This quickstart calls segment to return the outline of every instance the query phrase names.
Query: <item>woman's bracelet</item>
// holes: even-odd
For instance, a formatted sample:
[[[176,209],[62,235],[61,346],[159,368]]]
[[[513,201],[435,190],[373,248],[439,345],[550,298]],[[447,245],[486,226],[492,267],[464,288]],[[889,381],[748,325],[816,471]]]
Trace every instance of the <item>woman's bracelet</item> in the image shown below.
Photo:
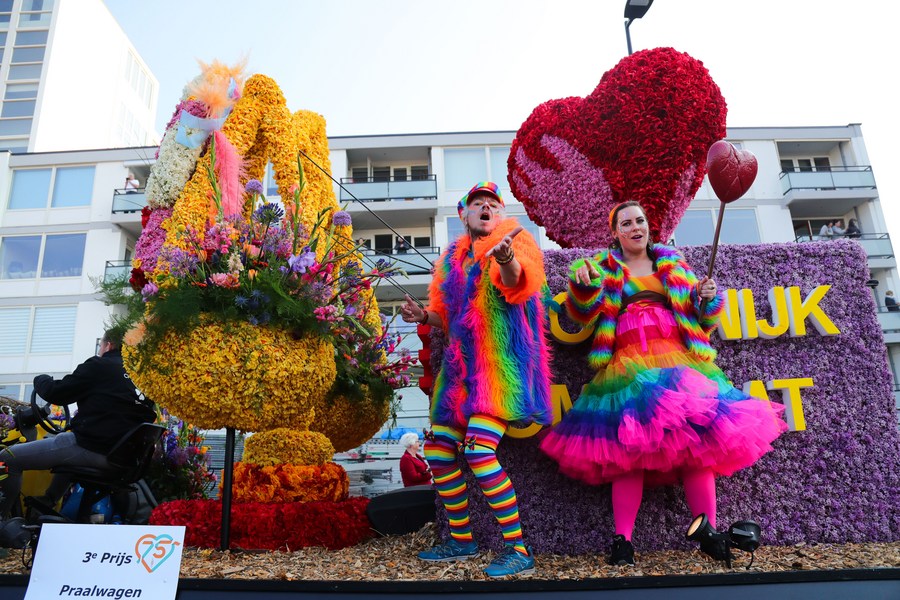
[[[417,321],[418,324],[423,325],[427,324],[429,317],[429,313],[427,310],[423,310],[423,317],[421,320]]]
[[[515,254],[512,248],[510,248],[507,255],[503,258],[495,257],[496,263],[499,265],[505,265],[511,262],[515,258]]]

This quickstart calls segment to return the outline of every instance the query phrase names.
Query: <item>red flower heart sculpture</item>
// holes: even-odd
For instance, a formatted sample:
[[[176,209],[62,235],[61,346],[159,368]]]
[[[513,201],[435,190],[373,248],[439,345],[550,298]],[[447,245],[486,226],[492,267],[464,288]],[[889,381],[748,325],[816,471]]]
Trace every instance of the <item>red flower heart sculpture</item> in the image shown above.
[[[744,195],[750,188],[756,177],[758,170],[757,158],[749,150],[738,150],[730,143],[724,140],[719,140],[710,147],[707,157],[708,179],[717,197],[724,203],[730,203]]]
[[[535,223],[544,227],[549,237],[564,247],[600,247],[612,241],[606,216],[617,203],[627,200],[640,200],[649,218],[654,239],[667,242],[702,182],[706,169],[707,151],[713,143],[725,137],[726,104],[719,89],[701,62],[670,47],[639,51],[621,60],[614,68],[604,74],[596,89],[586,98],[574,97],[548,101],[537,107],[517,131],[508,160],[510,188]]]

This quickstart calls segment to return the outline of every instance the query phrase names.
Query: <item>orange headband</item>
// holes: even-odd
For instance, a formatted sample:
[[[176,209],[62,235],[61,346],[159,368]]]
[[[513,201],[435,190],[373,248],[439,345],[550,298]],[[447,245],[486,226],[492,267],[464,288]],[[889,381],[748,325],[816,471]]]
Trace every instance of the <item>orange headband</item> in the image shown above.
[[[610,231],[613,232],[615,229],[614,224],[614,220],[615,216],[622,205],[626,204],[628,201],[622,202],[616,205],[611,211],[608,218]]]

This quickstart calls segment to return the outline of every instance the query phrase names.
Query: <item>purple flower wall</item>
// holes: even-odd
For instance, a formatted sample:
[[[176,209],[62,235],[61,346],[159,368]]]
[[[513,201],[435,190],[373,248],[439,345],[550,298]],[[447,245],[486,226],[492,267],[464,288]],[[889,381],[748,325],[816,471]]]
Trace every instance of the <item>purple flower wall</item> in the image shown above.
[[[803,298],[818,285],[833,285],[819,305],[842,333],[823,337],[807,322],[807,333],[804,337],[723,341],[715,333],[712,340],[719,352],[717,363],[739,388],[746,381],[812,377],[814,386],[800,391],[807,430],[785,433],[774,443],[775,449],[752,467],[717,481],[719,529],[738,519],[752,518],[762,524],[763,543],[781,545],[818,542],[900,541],[900,440],[886,352],[871,290],[864,285],[869,276],[865,253],[856,242],[846,240],[815,243],[719,246],[714,275],[721,289],[751,289],[759,318],[770,318],[768,291],[774,286],[799,286]],[[539,552],[570,554],[607,551],[613,534],[609,485],[590,487],[559,475],[555,464],[537,449],[538,436],[525,439],[503,438],[498,456],[516,487],[525,538]],[[646,488],[633,539],[638,550],[690,547],[683,534],[691,519],[681,487]],[[566,383],[573,403],[582,384],[593,375],[585,362],[589,341],[573,346],[554,344],[553,383]],[[481,492],[471,493],[471,517],[476,538],[483,546],[498,549],[501,542],[499,529]],[[549,285],[554,294],[566,289],[568,263],[589,251],[572,249],[544,253]],[[684,248],[685,256],[698,273],[706,270],[709,247]],[[441,346],[440,333],[433,335],[432,359],[437,367]],[[781,402],[781,392],[770,392],[770,400]],[[470,489],[478,488],[473,476],[467,473]]]

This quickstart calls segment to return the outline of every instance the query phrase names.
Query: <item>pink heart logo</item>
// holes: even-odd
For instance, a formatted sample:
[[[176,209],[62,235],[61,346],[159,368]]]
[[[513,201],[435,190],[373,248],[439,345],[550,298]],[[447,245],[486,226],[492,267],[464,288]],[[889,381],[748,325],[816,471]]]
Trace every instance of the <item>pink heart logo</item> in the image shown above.
[[[741,197],[748,191],[755,179],[758,171],[758,165],[756,157],[749,150],[738,150],[730,143],[724,140],[719,140],[710,147],[707,157],[708,179],[717,197],[724,203],[730,203]]]
[[[612,242],[606,217],[615,205],[626,200],[638,200],[645,208],[655,240],[668,241],[702,181],[706,170],[706,150],[725,135],[726,104],[719,89],[701,62],[669,47],[641,51],[621,60],[614,68],[604,74],[595,90],[589,96],[552,100],[539,105],[520,127],[512,145],[508,162],[510,187],[534,222],[545,227],[549,237],[564,247],[600,247]]]

